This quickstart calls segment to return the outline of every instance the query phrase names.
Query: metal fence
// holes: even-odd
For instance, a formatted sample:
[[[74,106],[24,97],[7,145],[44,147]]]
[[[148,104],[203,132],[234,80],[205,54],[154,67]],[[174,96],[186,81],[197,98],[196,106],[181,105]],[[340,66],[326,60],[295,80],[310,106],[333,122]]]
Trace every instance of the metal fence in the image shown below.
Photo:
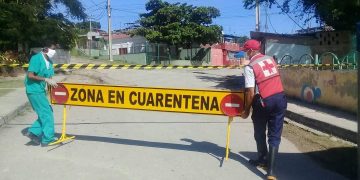
[[[317,53],[314,58],[311,54],[305,54],[300,57],[299,59],[295,59],[290,55],[285,55],[277,62],[282,65],[305,64],[314,64],[319,70],[319,66],[322,69],[334,69],[332,70],[339,69],[357,69],[358,66],[359,52],[355,51],[353,51],[344,56],[340,58],[335,54],[331,52],[326,52],[320,55],[320,57]],[[326,65],[330,65],[328,66],[324,66]]]
[[[197,47],[190,49],[182,49],[175,46],[170,46],[166,44],[145,43],[139,44],[134,44],[128,45],[125,43],[121,44],[115,45],[113,47],[112,54],[115,56],[121,56],[117,59],[122,58],[126,59],[130,57],[134,57],[139,58],[144,56],[132,56],[135,54],[140,54],[145,53],[145,60],[146,64],[171,64],[175,61],[186,61],[190,64],[194,65],[198,65],[204,63],[210,63],[211,59],[210,54],[210,48],[205,48]],[[86,56],[91,57],[97,59],[104,59],[108,58],[108,50],[98,49],[91,49],[93,50],[79,48],[74,51],[76,55],[81,56]]]
[[[195,65],[201,64],[205,62],[206,63],[210,63],[211,59],[210,58],[210,48],[205,48],[197,47],[189,49],[179,49],[174,46],[170,46],[163,44],[150,44],[148,45],[147,54],[147,60],[149,63],[160,64],[172,64],[173,61],[188,61],[190,64]]]

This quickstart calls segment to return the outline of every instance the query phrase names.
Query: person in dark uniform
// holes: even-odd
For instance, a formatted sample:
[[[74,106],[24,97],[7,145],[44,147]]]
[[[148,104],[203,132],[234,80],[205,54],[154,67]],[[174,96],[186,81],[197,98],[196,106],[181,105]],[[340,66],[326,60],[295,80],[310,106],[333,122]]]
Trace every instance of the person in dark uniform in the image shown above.
[[[255,166],[262,166],[267,168],[267,180],[276,180],[275,171],[275,163],[276,157],[280,143],[285,113],[287,107],[287,103],[279,73],[276,63],[272,57],[264,55],[259,52],[261,45],[259,41],[251,39],[244,43],[243,49],[250,59],[250,63],[244,69],[246,95],[245,100],[245,109],[241,116],[243,119],[249,117],[251,106],[253,110],[251,117],[253,121],[254,129],[254,136],[257,146],[258,158],[255,160],[249,160],[250,163]],[[266,141],[266,128],[267,132],[269,149],[267,146]]]

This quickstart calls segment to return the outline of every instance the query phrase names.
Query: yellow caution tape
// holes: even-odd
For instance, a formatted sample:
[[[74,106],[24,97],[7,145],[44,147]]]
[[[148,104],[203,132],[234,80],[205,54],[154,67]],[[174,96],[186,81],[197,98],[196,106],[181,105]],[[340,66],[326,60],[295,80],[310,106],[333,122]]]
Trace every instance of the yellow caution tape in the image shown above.
[[[216,66],[192,66],[162,65],[132,65],[112,64],[53,64],[53,67],[59,69],[224,69],[222,68],[231,69],[239,69],[244,67],[244,65],[238,65]],[[351,63],[347,63],[345,64],[298,64],[282,65],[278,65],[279,68],[298,67],[328,67],[349,66],[357,66],[357,64]],[[26,64],[0,64],[0,67],[19,67],[26,68],[30,65]]]

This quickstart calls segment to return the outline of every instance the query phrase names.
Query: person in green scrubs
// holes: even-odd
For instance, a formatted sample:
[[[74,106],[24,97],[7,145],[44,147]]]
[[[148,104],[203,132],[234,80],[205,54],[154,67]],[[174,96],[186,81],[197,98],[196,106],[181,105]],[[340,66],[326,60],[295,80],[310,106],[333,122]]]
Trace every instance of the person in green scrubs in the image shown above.
[[[56,53],[54,44],[49,46],[45,48],[40,52],[31,57],[29,65],[27,74],[24,81],[26,89],[26,93],[30,103],[33,109],[37,114],[38,118],[27,130],[24,135],[28,136],[36,145],[40,145],[40,140],[42,146],[46,146],[50,143],[55,141],[58,139],[53,135],[55,134],[54,127],[54,120],[53,111],[48,99],[46,89],[46,84],[47,84],[53,87],[57,87],[57,82],[51,79],[54,74],[53,64],[51,59]]]

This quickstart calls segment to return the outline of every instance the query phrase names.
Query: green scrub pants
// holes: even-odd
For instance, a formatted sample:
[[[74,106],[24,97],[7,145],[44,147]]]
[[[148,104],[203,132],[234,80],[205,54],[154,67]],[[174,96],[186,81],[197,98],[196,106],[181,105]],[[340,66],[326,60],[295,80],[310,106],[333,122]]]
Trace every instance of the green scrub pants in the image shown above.
[[[27,94],[27,96],[33,109],[36,113],[38,116],[38,118],[32,125],[29,129],[29,133],[30,132],[39,137],[42,136],[41,141],[43,144],[47,144],[53,141],[54,139],[54,120],[52,107],[51,107],[47,98],[46,93],[40,93],[38,94]]]

